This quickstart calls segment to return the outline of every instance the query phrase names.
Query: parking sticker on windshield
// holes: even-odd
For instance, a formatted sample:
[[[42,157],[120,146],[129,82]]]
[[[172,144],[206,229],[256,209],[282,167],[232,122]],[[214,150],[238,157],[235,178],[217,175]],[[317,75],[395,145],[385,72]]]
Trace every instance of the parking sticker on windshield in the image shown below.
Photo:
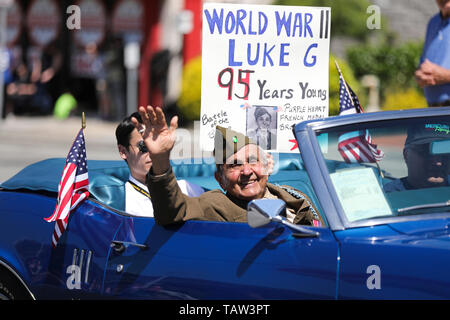
[[[331,178],[339,199],[347,217],[350,222],[363,219],[369,219],[375,217],[392,215],[392,212],[379,183],[372,168],[358,168],[356,169],[349,169],[340,171],[330,174]]]

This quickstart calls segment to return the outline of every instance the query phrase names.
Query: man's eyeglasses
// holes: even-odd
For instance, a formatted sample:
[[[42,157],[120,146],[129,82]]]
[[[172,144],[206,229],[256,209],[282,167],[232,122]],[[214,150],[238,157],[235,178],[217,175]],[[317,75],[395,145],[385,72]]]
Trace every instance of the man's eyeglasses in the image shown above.
[[[145,153],[149,152],[148,151],[148,150],[143,140],[142,140],[138,142],[137,146],[140,152]]]

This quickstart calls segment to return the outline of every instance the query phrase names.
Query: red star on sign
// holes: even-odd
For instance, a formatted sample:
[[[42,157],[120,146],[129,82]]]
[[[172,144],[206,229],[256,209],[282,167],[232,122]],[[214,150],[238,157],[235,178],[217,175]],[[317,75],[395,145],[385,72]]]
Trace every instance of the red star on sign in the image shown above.
[[[297,149],[298,149],[298,143],[296,139],[292,139],[288,141],[291,142],[294,144],[292,148],[291,147],[290,151]]]

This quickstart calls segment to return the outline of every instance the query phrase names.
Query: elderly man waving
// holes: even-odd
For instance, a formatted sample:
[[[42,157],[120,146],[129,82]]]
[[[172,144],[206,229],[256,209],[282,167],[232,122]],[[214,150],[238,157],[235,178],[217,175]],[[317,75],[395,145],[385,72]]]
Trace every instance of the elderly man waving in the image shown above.
[[[178,120],[176,116],[172,118],[168,127],[163,111],[158,107],[147,106],[138,109],[146,129],[142,134],[145,143],[153,161],[153,165],[147,176],[147,185],[152,198],[155,220],[160,226],[192,219],[237,222],[247,222],[246,210],[247,205],[251,200],[264,198],[285,200],[287,206],[286,215],[288,219],[297,224],[316,225],[314,212],[317,212],[309,198],[303,194],[301,199],[295,197],[279,187],[268,183],[268,172],[267,161],[265,152],[246,136],[232,130],[218,127],[216,131],[214,152],[217,169],[215,177],[225,193],[220,190],[214,190],[203,193],[200,197],[188,197],[181,192],[170,164],[170,153],[175,143]],[[137,127],[138,122],[133,120]]]

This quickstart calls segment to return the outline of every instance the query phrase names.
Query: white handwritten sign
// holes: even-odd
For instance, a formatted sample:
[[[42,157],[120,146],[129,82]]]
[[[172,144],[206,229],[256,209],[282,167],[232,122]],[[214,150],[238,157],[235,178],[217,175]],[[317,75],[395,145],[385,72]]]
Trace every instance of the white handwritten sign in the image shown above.
[[[249,136],[265,149],[282,152],[298,152],[292,130],[293,126],[303,120],[322,118],[328,116],[328,81],[329,47],[331,16],[330,8],[312,7],[205,3],[203,7],[202,82],[200,142],[203,150],[212,151],[216,125],[230,127]]]

